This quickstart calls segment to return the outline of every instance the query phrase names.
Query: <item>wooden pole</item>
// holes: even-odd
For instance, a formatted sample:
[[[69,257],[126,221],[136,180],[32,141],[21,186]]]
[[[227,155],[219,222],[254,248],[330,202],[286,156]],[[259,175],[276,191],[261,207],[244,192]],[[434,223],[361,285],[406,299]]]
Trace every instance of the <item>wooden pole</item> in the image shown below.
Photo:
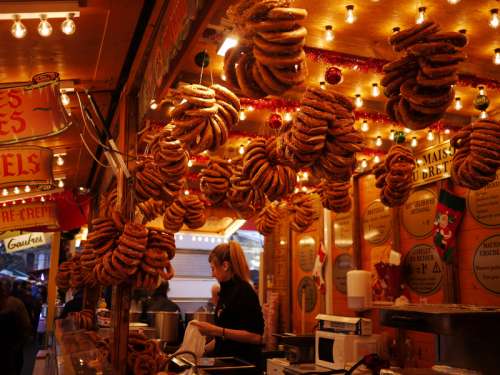
[[[57,295],[56,276],[58,271],[60,248],[61,232],[54,232],[52,238],[51,249],[50,266],[48,278],[48,292],[47,301],[48,309],[46,327],[46,338],[50,337],[54,330],[55,311],[56,305],[56,293]]]
[[[357,175],[353,177],[353,226],[352,230],[353,236],[353,263],[354,269],[362,269],[362,254],[361,247],[362,241],[361,216],[359,182],[360,177]]]

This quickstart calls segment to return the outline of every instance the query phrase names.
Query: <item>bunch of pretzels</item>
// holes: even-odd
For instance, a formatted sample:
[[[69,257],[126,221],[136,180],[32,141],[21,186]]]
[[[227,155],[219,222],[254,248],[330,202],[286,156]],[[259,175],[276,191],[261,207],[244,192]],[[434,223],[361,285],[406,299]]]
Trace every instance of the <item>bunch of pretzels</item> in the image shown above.
[[[457,82],[458,78],[457,74],[459,63],[465,60],[466,56],[461,50],[467,43],[467,39],[464,34],[457,32],[449,32],[439,33],[440,27],[432,21],[425,21],[415,26],[391,35],[389,41],[395,52],[405,52],[404,56],[388,64],[383,67],[384,76],[380,84],[384,87],[384,93],[389,99],[386,106],[387,113],[393,120],[401,123],[413,130],[422,129],[442,118],[447,109],[454,99],[455,94],[452,86]]]
[[[207,167],[201,170],[200,175],[201,175],[200,182],[200,189],[211,202],[216,206],[221,204],[225,200],[227,192],[228,192],[231,186],[230,180],[232,175],[231,164],[230,162],[217,157],[211,157]]]
[[[267,204],[265,206],[258,214],[255,220],[256,227],[259,232],[264,236],[272,234],[273,230],[279,223],[282,212],[279,201],[275,201]]]
[[[312,195],[300,192],[292,195],[287,206],[288,212],[290,216],[290,228],[295,231],[301,233],[308,229],[312,224],[319,216],[316,209],[314,205],[314,199]]]
[[[349,182],[344,182],[328,181],[323,178],[318,188],[318,191],[323,207],[333,211],[337,213],[349,212],[352,206],[352,201],[349,192],[351,186]]]
[[[179,231],[184,223],[191,229],[197,229],[204,225],[206,220],[205,209],[205,205],[198,195],[194,194],[187,195],[183,194],[178,196],[176,200],[165,210],[163,221],[163,225],[166,231],[170,233],[175,233]]]

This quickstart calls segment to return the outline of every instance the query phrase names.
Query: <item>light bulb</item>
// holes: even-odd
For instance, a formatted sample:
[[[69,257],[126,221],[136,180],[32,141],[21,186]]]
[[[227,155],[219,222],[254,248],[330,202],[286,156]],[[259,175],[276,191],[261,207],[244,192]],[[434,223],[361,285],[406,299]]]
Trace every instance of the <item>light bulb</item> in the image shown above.
[[[382,140],[381,136],[377,136],[375,143],[376,146],[378,147],[382,146],[383,143]]]
[[[486,111],[481,111],[479,117],[480,119],[484,119],[488,118],[488,115]]]
[[[193,161],[191,158],[188,162],[188,167],[192,167],[193,165]]]
[[[306,171],[304,172],[303,173],[303,179],[307,181],[309,177],[308,172]]]
[[[23,204],[25,204],[26,202],[23,198],[21,202]]]
[[[417,147],[418,143],[418,142],[416,137],[412,137],[410,145],[414,148]]]
[[[59,166],[65,165],[64,164],[64,160],[61,155],[58,155],[56,160],[56,164]]]
[[[246,120],[246,115],[244,110],[241,110],[239,113],[239,120],[242,121]]]
[[[369,129],[369,125],[366,119],[362,122],[360,129],[364,132],[367,132]]]
[[[461,110],[463,107],[461,100],[461,98],[460,97],[456,97],[455,100],[455,106],[454,106],[457,111]]]
[[[347,5],[346,8],[345,22],[351,24],[356,20],[356,18],[354,14],[354,5]]]
[[[320,88],[324,90],[325,88],[326,90],[326,83],[323,81],[321,81],[320,84]]]
[[[449,128],[445,128],[444,130],[444,134],[448,134],[447,135],[451,133],[450,129]]]
[[[20,189],[16,186],[13,190],[15,194],[19,194],[20,193]]]
[[[250,112],[252,112],[256,109],[251,105],[247,107],[247,111]]]
[[[432,130],[429,130],[427,134],[426,139],[429,141],[433,141],[434,139],[434,132],[433,134]]]
[[[225,73],[223,71],[221,74],[221,79],[224,81],[228,80],[227,79],[227,77]]]
[[[40,199],[41,202],[45,202],[45,199],[43,195]]]
[[[360,164],[361,166],[361,168],[365,169],[368,165],[368,163],[366,159],[363,159]]]
[[[245,149],[243,145],[240,145],[240,146],[238,151],[240,155],[243,155],[245,153]]]
[[[5,202],[1,205],[4,207],[8,206],[7,205]]]
[[[484,86],[480,85],[482,86],[478,86],[479,94],[480,95],[486,95],[485,89]]]
[[[498,8],[496,8],[490,10],[491,17],[490,18],[489,24],[492,28],[496,28],[498,27],[500,23]]]
[[[419,7],[418,10],[418,14],[416,19],[416,23],[419,24],[423,23],[425,20],[426,16],[425,11],[426,13],[426,7]]]
[[[419,165],[423,165],[423,163],[424,163],[422,159],[417,159],[417,164]]]
[[[23,23],[21,21],[20,17],[16,15],[14,18],[14,22],[11,27],[11,33],[15,38],[19,39],[24,38],[27,34],[27,30]]]
[[[451,4],[456,4],[460,2],[460,0],[449,0],[447,1]]]
[[[38,26],[38,31],[39,35],[43,37],[47,37],[51,35],[53,30],[51,25],[47,19],[47,16],[45,15],[41,15],[40,18],[41,20]]]
[[[362,99],[360,94],[356,94],[355,97],[354,103],[357,108],[359,108],[363,106],[363,99]]]
[[[408,134],[409,133],[411,132],[411,129],[407,128],[404,128],[404,132]]]
[[[7,189],[5,187],[2,191],[2,195],[5,196],[7,196],[9,193]]]
[[[59,188],[63,188],[64,186],[64,182],[61,178],[58,182],[58,186]]]
[[[325,25],[325,40],[328,42],[330,42],[334,40],[334,38],[333,27],[331,25],[327,25],[326,27]]]
[[[389,140],[393,141],[395,137],[395,130],[393,129],[391,129],[389,136]]]
[[[496,48],[494,51],[494,57],[493,61],[495,65],[500,65],[500,48]]]
[[[68,95],[64,92],[62,92],[60,98],[61,96],[61,101],[64,106],[68,106],[70,103],[70,99]]]
[[[75,33],[76,29],[76,27],[75,23],[73,19],[74,15],[73,13],[70,13],[64,21],[62,22],[61,27],[62,32],[67,35],[71,35]]]
[[[150,107],[152,110],[156,110],[158,108],[158,104],[155,99],[152,99],[150,103]]]
[[[288,122],[292,121],[293,117],[291,113],[292,112],[287,112],[283,115],[285,116],[283,117],[286,122]]]
[[[378,97],[380,94],[380,89],[378,83],[372,83],[372,88],[371,95],[374,97]]]
[[[306,186],[302,186],[301,190],[304,192],[308,192],[306,191],[308,190]]]
[[[373,161],[376,165],[377,164],[380,162],[380,158],[377,154],[373,159]]]
[[[24,191],[27,193],[29,193],[31,190],[30,186],[28,185],[26,185]]]
[[[186,189],[184,192],[184,196],[185,194],[186,196],[190,194],[189,190]]]

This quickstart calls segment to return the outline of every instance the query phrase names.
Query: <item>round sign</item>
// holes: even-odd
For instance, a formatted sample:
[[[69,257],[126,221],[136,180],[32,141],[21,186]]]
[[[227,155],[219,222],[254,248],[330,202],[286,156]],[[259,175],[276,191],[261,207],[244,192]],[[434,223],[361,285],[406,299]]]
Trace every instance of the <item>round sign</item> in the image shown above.
[[[436,212],[437,198],[436,194],[431,189],[421,189],[412,192],[403,207],[402,212],[402,221],[405,228],[410,234],[418,238],[423,238],[429,236],[432,232]]]
[[[476,221],[483,225],[490,227],[495,227],[500,226],[500,176],[497,174],[496,180],[479,190],[469,190],[468,199],[467,204],[468,202],[469,211]]]
[[[316,252],[315,253],[316,247],[316,242],[314,238],[310,236],[304,236],[299,240],[298,247],[298,253],[297,251],[298,261],[299,265],[302,271],[307,272],[311,272],[313,269],[315,260]]]
[[[333,228],[334,226],[334,243],[337,248],[348,248],[352,246],[353,242],[352,225],[352,212],[347,212],[345,213],[341,213],[336,215],[334,221]]]
[[[333,274],[334,278],[335,286],[338,291],[346,295],[347,291],[346,273],[354,268],[353,263],[352,256],[348,253],[343,253],[335,258]]]
[[[496,294],[500,294],[500,233],[487,238],[480,244],[475,253],[473,264],[474,273],[479,283],[487,290]]]
[[[303,277],[299,283],[297,292],[299,308],[302,309],[303,297],[304,299],[305,311],[309,312],[313,311],[316,305],[317,298],[317,294],[316,285],[314,281],[311,277],[305,276],[307,277]]]
[[[380,244],[385,242],[389,237],[391,229],[391,213],[390,208],[382,204],[378,199],[368,205],[363,216],[363,231],[365,240],[373,244]]]
[[[418,244],[413,247],[406,256],[404,262],[404,275],[406,283],[414,292],[420,295],[429,295],[438,291],[441,285],[443,274],[443,266],[439,255],[433,246],[426,244]]]

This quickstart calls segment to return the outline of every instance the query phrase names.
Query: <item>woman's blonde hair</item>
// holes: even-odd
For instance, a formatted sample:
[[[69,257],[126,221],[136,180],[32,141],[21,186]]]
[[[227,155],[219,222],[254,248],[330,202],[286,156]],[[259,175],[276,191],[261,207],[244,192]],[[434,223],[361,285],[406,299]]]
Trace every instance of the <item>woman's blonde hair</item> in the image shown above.
[[[216,261],[220,266],[225,261],[229,262],[233,275],[242,280],[247,282],[252,283],[250,277],[250,271],[243,251],[240,244],[235,241],[229,241],[229,243],[220,244],[213,249],[210,253],[208,258],[209,262]]]

